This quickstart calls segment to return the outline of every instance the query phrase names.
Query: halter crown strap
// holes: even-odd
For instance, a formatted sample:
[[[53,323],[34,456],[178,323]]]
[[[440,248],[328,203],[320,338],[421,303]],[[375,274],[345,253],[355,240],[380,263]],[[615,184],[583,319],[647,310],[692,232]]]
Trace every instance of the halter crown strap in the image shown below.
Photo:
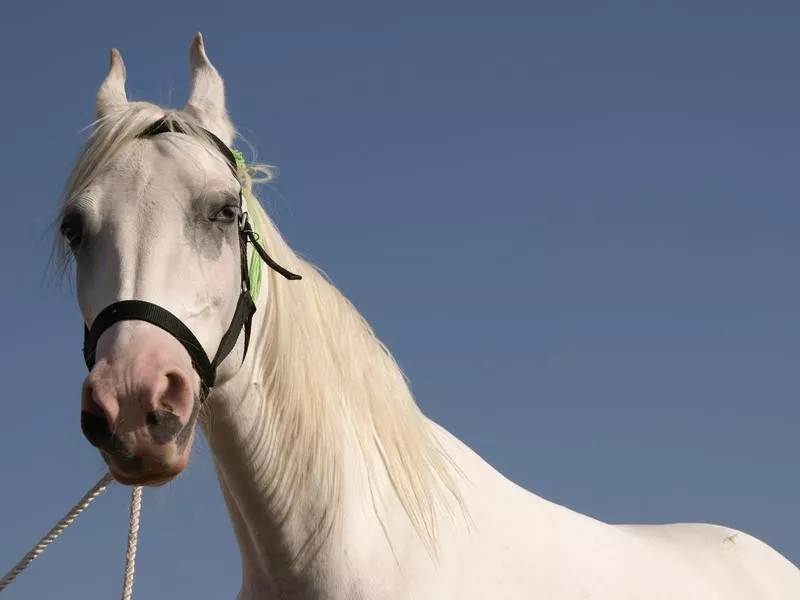
[[[251,288],[250,271],[259,272],[257,285],[260,287],[260,268],[254,266],[260,258],[270,267],[289,280],[298,280],[302,277],[287,270],[270,257],[260,242],[258,233],[252,226],[243,206],[243,190],[240,189],[239,199],[240,203],[239,233],[240,251],[241,290],[230,325],[221,339],[214,359],[210,360],[202,346],[190,329],[176,316],[164,308],[152,303],[140,300],[124,300],[113,303],[102,310],[94,320],[90,329],[84,326],[84,340],[83,353],[87,367],[91,370],[95,361],[96,347],[101,334],[112,325],[123,320],[141,320],[159,327],[169,333],[179,341],[187,351],[203,385],[200,399],[204,399],[208,392],[215,385],[217,368],[235,346],[240,334],[244,329],[244,344],[243,361],[248,349],[253,315],[256,311],[255,298],[260,290]],[[235,177],[239,180],[239,171],[245,166],[242,154],[230,148],[209,130],[202,130],[225,157]],[[178,124],[164,117],[146,128],[138,137],[149,137],[167,132],[186,133]],[[252,243],[255,252],[248,267],[246,245]]]
[[[238,179],[238,171],[240,166],[244,167],[244,161],[241,152],[233,150],[226,145],[219,137],[204,128],[199,128],[204,132],[220,151],[227,160],[235,175]],[[159,134],[172,132],[177,133],[186,134],[186,131],[176,122],[167,117],[163,117],[156,121],[140,133],[137,137],[142,138],[152,137]]]

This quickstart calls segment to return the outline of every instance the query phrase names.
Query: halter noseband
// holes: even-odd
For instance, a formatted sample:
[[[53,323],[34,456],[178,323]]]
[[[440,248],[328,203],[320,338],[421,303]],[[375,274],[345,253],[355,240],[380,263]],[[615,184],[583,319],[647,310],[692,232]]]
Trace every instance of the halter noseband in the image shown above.
[[[139,320],[148,322],[163,329],[177,339],[186,349],[201,380],[201,402],[215,385],[217,368],[233,349],[240,334],[244,328],[244,346],[243,361],[249,345],[252,320],[256,308],[253,296],[259,290],[252,290],[247,260],[247,242],[251,243],[258,256],[253,255],[252,261],[260,259],[288,280],[300,280],[301,276],[288,271],[273,260],[259,242],[258,233],[253,230],[243,204],[243,189],[239,191],[239,240],[241,263],[241,291],[231,323],[221,340],[216,355],[210,359],[193,333],[179,318],[167,310],[155,304],[140,300],[123,300],[108,305],[95,318],[90,329],[85,326],[83,352],[87,368],[91,370],[95,361],[96,345],[102,333],[112,325],[123,320]],[[225,157],[235,177],[239,180],[239,167],[244,164],[242,159],[212,132],[202,129]],[[144,130],[138,137],[145,138],[168,132],[185,133],[178,125],[163,117]]]

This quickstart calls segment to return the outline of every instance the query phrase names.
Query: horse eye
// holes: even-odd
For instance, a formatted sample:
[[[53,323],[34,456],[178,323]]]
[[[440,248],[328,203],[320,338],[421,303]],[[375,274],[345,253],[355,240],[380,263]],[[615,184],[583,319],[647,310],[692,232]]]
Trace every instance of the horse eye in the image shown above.
[[[214,215],[213,220],[217,221],[230,222],[235,221],[237,218],[239,213],[237,205],[227,205],[223,207]]]
[[[61,234],[69,246],[74,251],[80,247],[83,235],[83,225],[82,218],[78,215],[69,215],[63,219],[60,229]]]

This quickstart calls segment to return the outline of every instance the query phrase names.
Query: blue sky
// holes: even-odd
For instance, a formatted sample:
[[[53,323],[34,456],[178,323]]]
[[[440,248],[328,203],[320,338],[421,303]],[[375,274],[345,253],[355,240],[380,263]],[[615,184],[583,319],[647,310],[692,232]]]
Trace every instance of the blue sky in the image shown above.
[[[321,266],[362,311],[405,368],[422,408],[513,480],[549,499],[612,522],[704,521],[727,524],[757,535],[800,564],[800,485],[797,478],[800,352],[800,211],[797,131],[800,124],[800,7],[790,2],[517,3],[362,3],[250,2],[98,3],[10,3],[0,24],[0,110],[4,119],[0,188],[5,218],[0,244],[3,410],[0,420],[0,573],[4,573],[104,471],[101,460],[80,434],[79,421],[82,327],[69,283],[55,284],[48,273],[49,233],[60,191],[92,115],[95,92],[106,71],[109,47],[119,46],[128,65],[128,96],[181,106],[186,98],[188,45],[195,31],[203,31],[209,55],[225,77],[233,119],[264,160],[280,166],[281,180],[260,195],[292,245]],[[135,598],[233,598],[238,590],[239,559],[205,443],[198,445],[189,471],[168,487],[146,492]],[[114,486],[6,592],[6,599],[114,597],[121,585],[129,491]]]

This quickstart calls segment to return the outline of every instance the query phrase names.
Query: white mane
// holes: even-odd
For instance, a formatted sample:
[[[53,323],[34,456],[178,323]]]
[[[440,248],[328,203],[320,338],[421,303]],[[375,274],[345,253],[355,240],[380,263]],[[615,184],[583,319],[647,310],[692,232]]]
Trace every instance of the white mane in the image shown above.
[[[383,466],[408,517],[428,548],[435,554],[436,532],[434,526],[437,507],[451,504],[444,497],[451,493],[460,504],[452,463],[436,441],[429,424],[416,405],[405,378],[392,356],[350,302],[312,265],[298,257],[285,242],[253,193],[253,183],[273,179],[273,170],[265,165],[250,165],[241,173],[248,208],[257,220],[264,244],[279,263],[303,276],[302,283],[288,283],[268,269],[269,296],[262,336],[252,341],[262,346],[261,387],[264,395],[263,418],[254,423],[254,439],[265,439],[267,447],[258,449],[280,475],[264,482],[265,490],[281,509],[288,511],[294,490],[313,490],[331,506],[330,519],[322,527],[329,528],[336,516],[340,489],[342,430],[354,431],[371,474]],[[67,183],[62,210],[79,196],[113,155],[157,119],[167,116],[186,133],[206,143],[210,151],[218,152],[191,115],[142,102],[128,104],[124,109],[97,121]],[[264,428],[270,428],[267,436],[256,435]],[[62,257],[70,254],[62,247]]]

